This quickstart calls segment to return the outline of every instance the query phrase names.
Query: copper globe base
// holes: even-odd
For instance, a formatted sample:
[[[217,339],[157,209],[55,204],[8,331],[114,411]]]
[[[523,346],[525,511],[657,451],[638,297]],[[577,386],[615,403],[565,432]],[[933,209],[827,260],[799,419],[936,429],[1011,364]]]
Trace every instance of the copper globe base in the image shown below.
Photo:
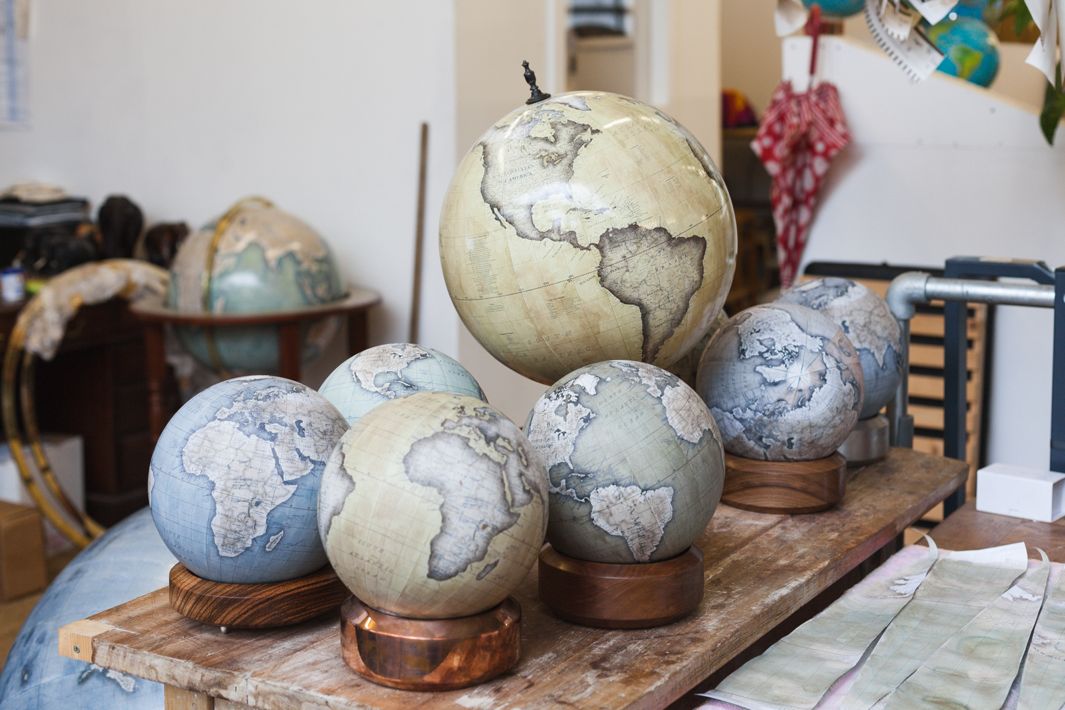
[[[196,621],[221,627],[223,631],[230,629],[251,629],[284,626],[299,623],[335,610],[349,593],[329,565],[315,572],[300,578],[273,583],[221,583],[201,578],[190,571],[180,562],[171,569],[169,577],[169,605],[179,613]]]
[[[689,614],[697,608],[703,597],[704,587],[703,557],[698,547],[692,546],[678,556],[659,562],[623,564],[602,563],[576,559],[562,554],[548,544],[541,552],[539,560],[539,597],[557,617],[577,624],[602,628],[648,628],[668,624]]]
[[[507,671],[517,663],[520,653],[520,630],[521,608],[515,599],[508,598],[498,606],[476,615],[449,619],[412,619],[373,609],[353,596],[343,603],[340,614],[342,656],[346,664],[359,674],[377,684],[406,690],[431,691],[458,689],[487,681]]]

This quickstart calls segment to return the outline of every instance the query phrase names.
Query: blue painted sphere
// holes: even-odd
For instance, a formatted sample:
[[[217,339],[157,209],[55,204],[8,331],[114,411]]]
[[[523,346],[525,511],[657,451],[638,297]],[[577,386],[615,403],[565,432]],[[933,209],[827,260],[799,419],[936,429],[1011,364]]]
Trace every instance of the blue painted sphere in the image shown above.
[[[410,343],[394,343],[372,347],[346,360],[329,375],[319,389],[320,393],[334,405],[352,426],[363,416],[381,403],[424,391],[449,392],[473,397],[487,401],[481,388],[473,377],[459,362],[436,350]]]
[[[946,19],[931,27],[926,27],[926,34],[935,46],[945,55],[938,68],[940,72],[961,78],[978,85],[987,87],[993,82],[998,72],[1000,63],[997,37],[988,26],[978,19],[965,16],[956,16],[956,19]]]
[[[135,710],[154,710],[163,706],[163,690],[160,684],[59,656],[57,652],[58,627],[100,612],[167,585],[169,569],[176,563],[154,528],[148,509],[143,509],[110,529],[69,563],[47,589],[21,628],[0,675],[0,710],[30,710],[68,707],[91,708],[129,708]]]
[[[838,17],[845,17],[854,15],[862,11],[865,6],[865,0],[803,0],[803,4],[808,8],[815,4],[819,5],[823,13],[826,15]]]
[[[348,426],[342,415],[323,396],[302,384],[277,377],[257,376],[231,379],[215,385],[195,396],[176,413],[159,437],[149,468],[149,501],[155,523],[166,545],[193,574],[215,581],[241,583],[276,582],[307,575],[327,563],[317,529],[317,497],[324,465]]]

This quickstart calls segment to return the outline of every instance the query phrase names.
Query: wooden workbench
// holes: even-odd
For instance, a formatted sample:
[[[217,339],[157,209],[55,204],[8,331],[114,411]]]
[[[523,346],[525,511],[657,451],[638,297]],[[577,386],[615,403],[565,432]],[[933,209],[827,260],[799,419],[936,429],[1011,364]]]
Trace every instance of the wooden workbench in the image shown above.
[[[1038,554],[1034,548],[1042,548],[1053,562],[1065,563],[1065,518],[1051,524],[976,511],[974,502],[969,502],[957,510],[933,530],[930,534],[940,548],[954,550],[977,549],[1020,542],[1025,542],[1029,549],[1029,556],[1038,560]]]
[[[678,698],[743,651],[886,544],[965,481],[966,464],[905,450],[893,450],[887,460],[852,473],[843,505],[826,513],[798,516],[764,515],[721,506],[699,544],[705,555],[705,600],[693,615],[670,626],[640,631],[610,631],[574,626],[551,617],[537,599],[535,570],[515,593],[523,608],[522,659],[512,672],[482,686],[438,694],[404,692],[376,686],[355,675],[341,662],[338,620],[329,618],[286,629],[264,632],[239,631],[223,635],[216,629],[184,619],[169,608],[165,588],[60,629],[59,644],[61,654],[167,684],[167,708],[315,708],[410,707],[523,708],[568,705],[583,707],[661,707]]]

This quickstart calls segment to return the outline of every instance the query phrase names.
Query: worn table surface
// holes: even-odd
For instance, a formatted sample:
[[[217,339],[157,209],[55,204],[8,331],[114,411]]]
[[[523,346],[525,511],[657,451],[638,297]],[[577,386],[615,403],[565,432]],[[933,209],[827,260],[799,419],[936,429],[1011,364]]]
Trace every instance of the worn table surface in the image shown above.
[[[935,527],[930,534],[940,548],[955,550],[977,549],[1019,542],[1025,542],[1029,548],[1029,557],[1039,558],[1034,548],[1044,549],[1052,561],[1065,563],[1065,518],[1052,524],[976,511],[974,502],[969,502],[954,512],[942,523]]]
[[[663,628],[638,631],[608,631],[574,626],[551,617],[537,598],[535,570],[515,593],[523,608],[522,659],[512,672],[483,686],[436,694],[404,692],[375,686],[355,675],[341,661],[338,621],[331,618],[281,630],[220,634],[218,630],[184,619],[169,608],[165,588],[62,629],[59,652],[116,670],[169,684],[168,698],[191,700],[178,688],[196,691],[198,707],[212,706],[199,692],[224,699],[214,707],[234,707],[231,702],[265,708],[448,707],[661,707],[684,694],[868,557],[964,482],[967,470],[963,463],[903,450],[893,450],[887,460],[852,473],[842,506],[826,513],[797,516],[756,514],[721,505],[699,544],[705,555],[705,599],[693,616]]]

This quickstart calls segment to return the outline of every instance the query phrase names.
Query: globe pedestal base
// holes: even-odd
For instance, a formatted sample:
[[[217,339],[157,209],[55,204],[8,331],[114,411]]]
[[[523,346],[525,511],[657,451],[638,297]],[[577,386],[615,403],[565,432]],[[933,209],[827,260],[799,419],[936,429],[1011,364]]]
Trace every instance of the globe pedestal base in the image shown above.
[[[449,619],[411,619],[370,608],[352,595],[340,607],[342,656],[346,664],[359,674],[377,684],[406,690],[435,691],[456,689],[488,681],[515,666],[520,656],[520,605],[511,597],[498,606],[476,615]]]
[[[557,617],[577,624],[602,628],[647,628],[668,624],[690,614],[702,600],[704,588],[703,556],[695,545],[678,556],[659,562],[624,564],[601,563],[577,559],[563,555],[548,544],[539,556],[539,597]]]
[[[726,454],[726,474],[721,502],[734,507],[757,512],[785,514],[797,514],[818,512],[832,508],[844,497],[846,479],[846,461],[839,453],[827,457],[810,461],[770,461],[750,459]]]
[[[884,459],[887,455],[889,448],[889,423],[885,416],[877,414],[872,417],[858,421],[856,425],[841,447],[837,451],[845,457],[849,466],[857,466],[870,464]]]
[[[296,624],[335,610],[349,593],[329,566],[304,577],[273,583],[222,583],[204,579],[194,574],[179,562],[171,569],[169,577],[169,605],[180,614],[197,621],[227,629],[267,628]]]

